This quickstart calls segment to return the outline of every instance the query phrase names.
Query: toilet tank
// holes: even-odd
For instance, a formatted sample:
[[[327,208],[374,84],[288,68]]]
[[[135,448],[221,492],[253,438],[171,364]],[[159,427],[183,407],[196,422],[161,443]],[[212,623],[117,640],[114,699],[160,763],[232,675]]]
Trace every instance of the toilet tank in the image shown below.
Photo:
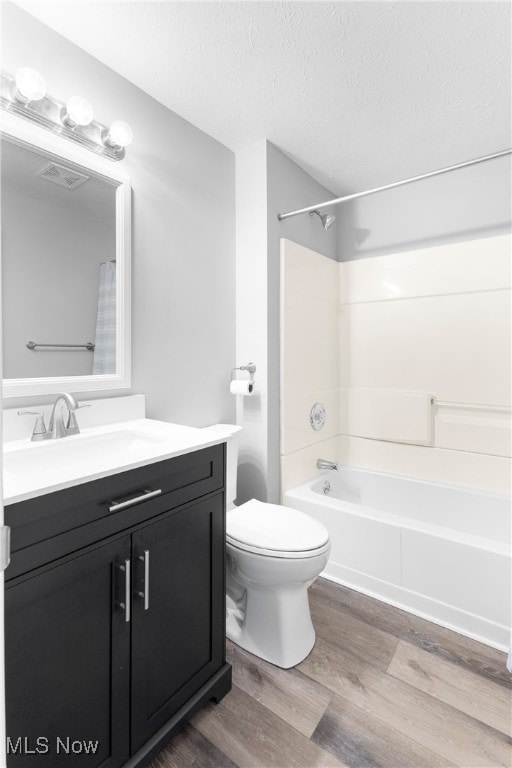
[[[229,437],[227,441],[226,464],[226,497],[227,509],[233,508],[237,493],[237,474],[238,452],[238,434],[243,428],[237,425],[223,424],[216,424],[205,428],[219,435]]]

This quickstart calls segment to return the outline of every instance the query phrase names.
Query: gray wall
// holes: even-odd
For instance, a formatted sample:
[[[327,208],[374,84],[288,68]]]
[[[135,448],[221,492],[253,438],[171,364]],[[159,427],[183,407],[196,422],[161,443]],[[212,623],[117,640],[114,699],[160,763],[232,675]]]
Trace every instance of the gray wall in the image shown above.
[[[505,157],[414,183],[342,204],[337,209],[339,216],[339,257],[342,261],[458,241],[505,233],[510,230],[511,212],[511,157]],[[502,148],[489,147],[489,154]],[[399,180],[390,178],[389,183]]]
[[[277,213],[304,206],[334,196],[267,140],[261,141],[237,154],[237,365],[253,361],[257,364],[255,397],[237,399],[237,422],[245,428],[240,435],[240,452],[238,486],[238,503],[253,497],[278,503],[280,494],[279,439],[280,334],[279,326],[280,258],[280,238],[288,238],[335,259],[337,251],[336,229],[324,231],[318,218],[298,217],[278,223]]]
[[[45,77],[49,93],[62,100],[79,93],[91,101],[97,119],[107,125],[116,119],[126,120],[133,128],[134,140],[122,162],[123,171],[131,177],[133,192],[133,391],[147,394],[147,416],[198,426],[218,421],[234,420],[234,399],[228,392],[229,374],[235,351],[234,156],[231,151],[169,110],[66,39],[8,2],[2,7],[2,68],[12,73],[22,66],[33,66]]]

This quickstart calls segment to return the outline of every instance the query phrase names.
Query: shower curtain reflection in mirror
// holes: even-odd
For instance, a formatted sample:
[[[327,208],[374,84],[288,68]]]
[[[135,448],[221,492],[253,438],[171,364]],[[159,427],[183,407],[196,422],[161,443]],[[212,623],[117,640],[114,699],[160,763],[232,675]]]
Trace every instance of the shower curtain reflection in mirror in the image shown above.
[[[98,300],[93,368],[93,374],[114,374],[116,369],[116,262],[114,260],[101,263],[99,273]]]

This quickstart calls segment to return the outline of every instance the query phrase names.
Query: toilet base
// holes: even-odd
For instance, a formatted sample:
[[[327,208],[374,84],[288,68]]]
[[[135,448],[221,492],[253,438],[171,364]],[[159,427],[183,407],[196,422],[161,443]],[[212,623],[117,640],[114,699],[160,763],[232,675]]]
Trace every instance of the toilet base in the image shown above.
[[[306,585],[300,585],[268,589],[253,586],[238,594],[228,591],[226,627],[227,637],[240,647],[275,665],[285,669],[297,666],[311,651],[315,642],[315,633],[311,619]]]

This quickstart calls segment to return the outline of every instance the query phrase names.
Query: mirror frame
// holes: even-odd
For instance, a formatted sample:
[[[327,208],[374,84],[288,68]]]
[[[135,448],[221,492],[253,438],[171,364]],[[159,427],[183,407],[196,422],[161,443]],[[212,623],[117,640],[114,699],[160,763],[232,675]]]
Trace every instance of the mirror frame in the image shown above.
[[[56,161],[63,159],[78,166],[83,170],[117,183],[115,202],[116,219],[115,223],[116,231],[116,374],[36,378],[3,379],[3,398],[10,398],[54,394],[64,391],[71,391],[76,393],[127,388],[131,386],[131,181],[112,161],[95,155],[88,150],[46,130],[30,123],[15,115],[2,110],[0,114],[0,134],[8,141],[44,152]],[[2,257],[0,248],[0,266]]]

